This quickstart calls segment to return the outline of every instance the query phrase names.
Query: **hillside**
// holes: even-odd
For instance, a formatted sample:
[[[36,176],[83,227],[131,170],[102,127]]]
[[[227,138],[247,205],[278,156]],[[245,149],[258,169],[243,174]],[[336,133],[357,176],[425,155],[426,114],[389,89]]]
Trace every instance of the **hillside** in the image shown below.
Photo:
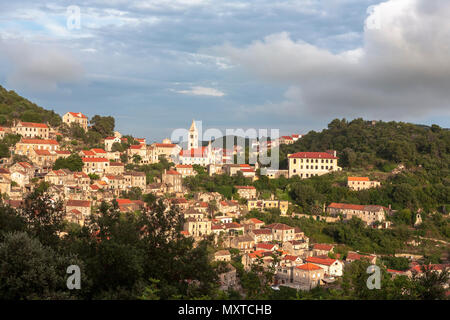
[[[10,125],[13,119],[18,119],[29,122],[47,122],[52,126],[58,126],[61,122],[61,117],[53,111],[49,111],[22,97],[13,91],[8,91],[0,85],[0,125]]]
[[[379,121],[374,124],[370,121],[365,121],[361,119],[350,121],[335,119],[329,124],[327,129],[320,132],[311,131],[295,143],[291,145],[281,145],[280,150],[280,159],[282,168],[287,168],[287,154],[303,151],[323,151],[331,149],[336,150],[339,157],[339,165],[345,169],[355,169],[380,170],[388,173],[400,163],[408,167],[416,167],[421,166],[428,170],[439,170],[439,175],[447,176],[450,162],[450,132],[436,125],[430,127],[400,122],[385,122]]]

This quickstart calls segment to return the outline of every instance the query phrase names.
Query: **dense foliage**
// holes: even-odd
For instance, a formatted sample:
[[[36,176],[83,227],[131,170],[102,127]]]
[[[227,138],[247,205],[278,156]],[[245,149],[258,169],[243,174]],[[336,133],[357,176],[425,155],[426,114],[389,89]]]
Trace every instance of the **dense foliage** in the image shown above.
[[[72,154],[66,158],[58,158],[55,162],[54,166],[53,167],[54,170],[64,169],[68,169],[72,171],[73,172],[81,172],[83,167],[83,163],[82,159],[78,154],[74,153],[75,154]]]
[[[14,119],[19,119],[23,121],[30,122],[46,123],[47,122],[52,126],[57,126],[61,124],[62,120],[60,116],[53,111],[45,110],[44,108],[40,107],[19,95],[13,91],[8,91],[0,85],[0,125],[10,125]]]
[[[84,227],[65,223],[62,219],[64,212],[61,203],[55,203],[41,192],[34,192],[25,202],[25,208],[18,211],[4,206],[0,207],[0,297],[7,299],[60,298],[106,299],[171,298],[194,298],[207,297],[214,298],[218,293],[217,273],[214,266],[210,263],[210,240],[205,240],[194,247],[193,239],[184,237],[181,233],[183,221],[180,214],[174,209],[166,210],[162,202],[148,201],[152,207],[148,212],[120,213],[116,200],[111,204],[102,203],[99,216],[93,216]],[[65,287],[66,269],[70,264],[77,264],[81,267],[82,289],[70,291]],[[67,232],[66,236],[60,237],[61,232]]]

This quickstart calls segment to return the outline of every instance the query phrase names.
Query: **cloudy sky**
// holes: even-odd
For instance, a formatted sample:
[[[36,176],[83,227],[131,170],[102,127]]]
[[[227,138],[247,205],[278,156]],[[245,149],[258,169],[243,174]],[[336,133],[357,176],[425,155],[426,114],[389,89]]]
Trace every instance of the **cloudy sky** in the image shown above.
[[[119,131],[146,138],[151,142],[170,136],[175,128],[188,127],[192,119],[203,120],[203,128],[278,128],[282,134],[299,133],[322,129],[334,118],[357,118],[406,121],[450,127],[450,0],[251,0],[102,0],[80,1],[51,0],[42,5],[30,0],[0,1],[0,85],[17,92],[44,107],[63,114],[67,111],[80,111],[91,117],[96,114],[114,115]]]

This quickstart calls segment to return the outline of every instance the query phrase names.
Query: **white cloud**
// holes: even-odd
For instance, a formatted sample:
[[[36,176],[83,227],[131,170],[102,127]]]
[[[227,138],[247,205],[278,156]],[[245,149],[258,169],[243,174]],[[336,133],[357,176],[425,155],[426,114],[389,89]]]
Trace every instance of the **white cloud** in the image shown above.
[[[201,96],[208,96],[221,97],[225,95],[225,93],[219,90],[212,88],[197,86],[193,86],[195,87],[191,87],[191,89],[187,90],[177,90],[179,91],[173,90],[175,92],[183,94]]]
[[[215,52],[221,52],[232,61],[262,79],[286,84],[291,87],[290,92],[296,91],[295,97],[289,96],[283,103],[264,105],[274,111],[286,109],[295,110],[298,116],[307,113],[329,117],[333,115],[366,115],[384,117],[412,117],[429,115],[431,111],[448,113],[450,101],[450,20],[450,1],[438,0],[389,0],[376,6],[375,11],[380,20],[379,28],[364,28],[364,46],[350,51],[335,53],[300,40],[295,42],[288,33],[279,33],[265,37],[263,41],[256,41],[244,48],[235,47],[228,44],[221,47]],[[367,17],[373,20],[374,16]]]

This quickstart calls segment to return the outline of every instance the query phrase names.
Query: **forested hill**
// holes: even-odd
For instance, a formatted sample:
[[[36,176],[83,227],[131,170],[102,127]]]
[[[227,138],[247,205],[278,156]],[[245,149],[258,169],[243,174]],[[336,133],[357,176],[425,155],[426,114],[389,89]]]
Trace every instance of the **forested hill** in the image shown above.
[[[49,111],[22,97],[13,91],[8,91],[0,85],[0,125],[10,125],[13,119],[19,119],[23,121],[44,123],[47,122],[53,126],[58,126],[61,122],[61,117],[53,111]]]
[[[280,150],[280,158],[283,167],[287,168],[287,154],[303,151],[323,151],[331,149],[337,150],[340,166],[347,169],[371,169],[389,171],[401,163],[408,167],[417,167],[421,166],[426,169],[435,170],[443,170],[439,174],[448,176],[448,167],[450,163],[450,131],[436,125],[426,126],[400,122],[365,121],[361,118],[351,121],[335,119],[329,124],[327,129],[320,132],[311,131],[295,143],[291,145],[281,145]]]

